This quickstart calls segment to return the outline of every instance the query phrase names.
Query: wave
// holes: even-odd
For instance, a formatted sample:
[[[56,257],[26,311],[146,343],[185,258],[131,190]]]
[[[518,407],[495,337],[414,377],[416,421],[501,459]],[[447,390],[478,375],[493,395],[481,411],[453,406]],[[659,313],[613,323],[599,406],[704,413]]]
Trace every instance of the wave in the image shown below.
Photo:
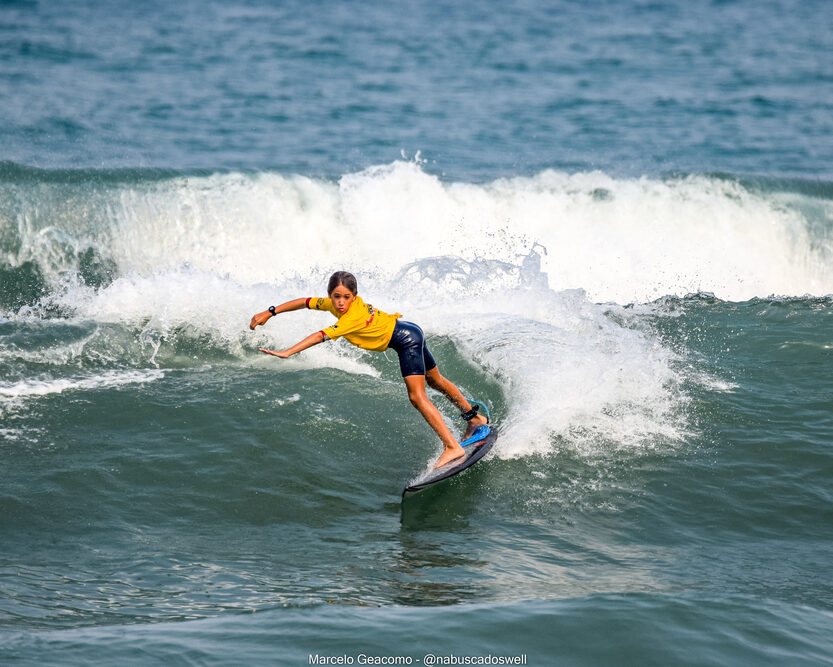
[[[347,267],[359,275],[360,291],[380,309],[399,312],[423,325],[434,344],[448,339],[472,369],[484,369],[501,391],[488,399],[501,405],[502,441],[495,454],[509,458],[566,447],[588,454],[613,447],[641,449],[676,445],[690,434],[686,388],[695,385],[717,391],[729,384],[695,368],[663,342],[633,303],[655,303],[691,292],[709,292],[724,300],[748,299],[757,294],[833,293],[833,202],[824,189],[799,191],[793,184],[746,183],[723,176],[689,176],[664,179],[615,179],[602,173],[568,174],[550,172],[481,184],[445,183],[413,162],[396,162],[330,181],[265,172],[237,173],[49,172],[11,168],[0,170],[0,254],[4,263],[0,307],[13,322],[73,322],[74,332],[44,335],[44,348],[53,357],[100,370],[101,365],[162,368],[182,366],[176,359],[196,359],[198,364],[217,351],[248,364],[268,364],[254,349],[290,345],[321,326],[320,313],[300,312],[251,333],[247,326],[252,313],[285,299],[322,294],[330,271]],[[271,370],[327,368],[391,379],[372,356],[342,343],[317,347]],[[31,364],[37,359],[11,340],[2,356]],[[481,385],[475,372],[459,376],[464,389]],[[41,391],[27,379],[13,393]]]
[[[525,264],[426,259],[410,265],[390,282],[372,281],[373,302],[387,311],[395,308],[423,326],[442,368],[451,363],[453,378],[468,395],[475,395],[499,409],[503,444],[495,451],[499,457],[512,458],[564,447],[590,455],[616,448],[640,449],[673,446],[687,437],[685,375],[678,354],[659,343],[653,331],[616,306],[593,304],[580,289],[556,292],[546,287],[532,253]],[[398,383],[398,364],[341,342],[317,347],[280,364],[254,352],[258,346],[285,347],[322,326],[321,313],[303,311],[285,316],[252,333],[247,327],[251,314],[269,303],[309,293],[293,284],[245,286],[228,279],[187,268],[146,277],[124,276],[97,290],[79,284],[54,297],[64,311],[72,311],[74,326],[60,325],[61,319],[41,320],[44,330],[64,329],[41,336],[45,342],[35,351],[23,347],[36,336],[30,332],[18,344],[13,337],[1,356],[36,370],[47,364],[59,373],[64,359],[68,367],[100,370],[101,364],[183,368],[183,358],[198,366],[222,352],[237,362],[280,373],[329,368],[354,376],[367,375]],[[43,383],[27,379],[7,388],[17,399],[84,386],[78,380]],[[37,328],[37,318],[27,319],[28,327]]]
[[[180,173],[160,170],[82,171],[45,171],[5,164],[0,172],[0,254],[7,271],[26,266],[29,285],[34,274],[51,287],[68,274],[77,274],[94,287],[128,274],[146,275],[185,266],[226,276],[246,285],[321,278],[334,267],[351,267],[358,272],[389,278],[417,259],[448,255],[469,261],[485,259],[516,263],[536,245],[541,248],[541,269],[551,290],[582,288],[593,301],[624,303],[651,301],[664,296],[708,291],[725,300],[740,301],[771,295],[793,296],[833,294],[833,188],[824,184],[739,179],[720,175],[675,176],[664,179],[618,179],[599,172],[570,174],[549,170],[530,177],[505,178],[482,184],[447,182],[425,172],[419,162],[397,161],[329,181],[270,172]],[[30,289],[29,302],[42,296]]]

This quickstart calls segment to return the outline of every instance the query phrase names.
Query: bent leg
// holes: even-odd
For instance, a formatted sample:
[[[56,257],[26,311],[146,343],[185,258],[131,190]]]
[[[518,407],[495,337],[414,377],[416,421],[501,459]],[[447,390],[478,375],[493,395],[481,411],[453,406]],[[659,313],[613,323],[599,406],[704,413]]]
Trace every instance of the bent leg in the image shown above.
[[[406,385],[411,403],[417,409],[440,438],[445,449],[434,467],[440,467],[464,455],[464,451],[452,434],[443,420],[438,410],[427,396],[425,388],[426,375],[410,375],[403,378]]]
[[[435,366],[426,373],[426,379],[430,387],[442,393],[456,406],[463,412],[471,410],[472,406],[455,385],[439,373],[438,367]],[[476,429],[480,426],[485,425],[488,421],[485,415],[477,415],[468,422],[464,436],[464,440],[471,436]]]

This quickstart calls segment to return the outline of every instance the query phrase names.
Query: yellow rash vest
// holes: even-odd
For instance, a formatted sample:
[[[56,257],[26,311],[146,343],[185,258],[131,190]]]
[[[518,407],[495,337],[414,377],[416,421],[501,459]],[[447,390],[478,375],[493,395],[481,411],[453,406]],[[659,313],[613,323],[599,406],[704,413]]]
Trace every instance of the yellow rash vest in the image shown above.
[[[311,297],[306,300],[306,308],[331,312],[338,320],[336,324],[321,331],[331,340],[343,336],[352,344],[358,347],[374,351],[381,351],[386,350],[391,339],[397,318],[403,316],[398,313],[391,315],[375,308],[371,305],[364,302],[362,298],[357,296],[343,316],[335,309],[330,298],[321,298]]]

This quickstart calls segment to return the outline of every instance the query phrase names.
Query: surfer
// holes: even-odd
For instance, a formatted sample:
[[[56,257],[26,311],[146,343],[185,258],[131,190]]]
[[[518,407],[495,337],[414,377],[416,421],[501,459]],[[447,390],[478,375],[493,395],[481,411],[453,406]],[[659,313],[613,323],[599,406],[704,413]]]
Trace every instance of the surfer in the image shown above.
[[[419,325],[398,319],[403,316],[398,313],[391,315],[366,304],[358,294],[356,277],[345,271],[338,271],[329,278],[327,298],[297,298],[253,315],[249,327],[253,330],[277,314],[306,308],[327,311],[339,319],[333,326],[311,334],[291,347],[278,351],[260,348],[261,352],[281,358],[286,358],[328,340],[343,336],[352,344],[364,349],[382,351],[391,348],[397,352],[401,371],[411,402],[441,439],[444,449],[435,466],[442,467],[464,456],[465,452],[445,423],[439,411],[426,395],[426,384],[445,395],[461,412],[461,417],[468,422],[464,440],[480,426],[488,422],[486,416],[478,414],[478,405],[472,406],[455,385],[440,374],[437,365],[426,344],[424,334]]]

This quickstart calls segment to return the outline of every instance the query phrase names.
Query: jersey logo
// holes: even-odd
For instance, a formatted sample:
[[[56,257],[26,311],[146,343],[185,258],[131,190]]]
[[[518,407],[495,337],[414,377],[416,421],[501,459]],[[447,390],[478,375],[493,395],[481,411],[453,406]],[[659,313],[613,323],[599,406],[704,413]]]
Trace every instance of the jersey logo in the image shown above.
[[[321,310],[323,309],[324,305],[324,298],[318,298],[316,304],[316,309]]]
[[[368,304],[367,303],[368,314],[370,315],[369,319],[366,320],[365,325],[365,326],[369,326],[373,321],[375,317],[376,313],[376,312],[372,305]]]

